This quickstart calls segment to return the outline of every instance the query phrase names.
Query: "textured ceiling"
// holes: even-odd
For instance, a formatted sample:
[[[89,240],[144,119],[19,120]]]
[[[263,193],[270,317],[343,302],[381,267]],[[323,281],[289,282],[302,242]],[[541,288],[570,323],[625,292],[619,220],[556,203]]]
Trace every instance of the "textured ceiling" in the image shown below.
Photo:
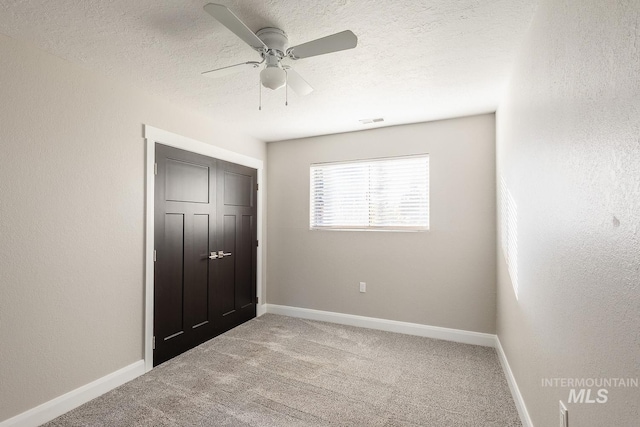
[[[348,29],[359,37],[358,47],[352,50],[289,62],[316,90],[301,98],[289,91],[289,107],[284,106],[284,91],[263,90],[263,110],[258,112],[259,70],[250,70],[217,79],[201,77],[202,71],[250,60],[259,60],[259,55],[202,10],[206,0],[101,0],[1,0],[0,5],[0,33],[29,42],[44,50],[95,72],[125,81],[173,101],[195,107],[241,132],[269,141],[365,129],[373,126],[403,124],[494,111],[523,37],[533,16],[537,0],[426,0],[387,2],[368,0],[294,1],[274,0],[217,0],[228,7],[254,31],[267,26],[275,26],[287,32],[291,46]],[[358,119],[385,118],[382,124],[362,125]]]

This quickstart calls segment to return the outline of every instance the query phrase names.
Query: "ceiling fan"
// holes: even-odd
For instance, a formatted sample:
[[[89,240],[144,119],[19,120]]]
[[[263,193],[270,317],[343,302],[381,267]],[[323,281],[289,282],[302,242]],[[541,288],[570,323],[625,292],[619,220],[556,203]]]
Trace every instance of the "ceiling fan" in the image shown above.
[[[261,61],[250,61],[219,68],[201,73],[208,77],[217,77],[227,75],[248,68],[257,68],[265,64],[260,74],[261,86],[274,90],[287,86],[299,95],[306,95],[313,91],[312,87],[296,72],[290,66],[282,64],[282,60],[286,58],[296,60],[354,48],[357,44],[357,36],[351,31],[347,30],[292,47],[288,47],[288,38],[285,32],[280,29],[271,27],[262,28],[254,34],[230,9],[223,5],[211,3],[204,6],[204,10],[246,43],[259,53],[262,59]]]

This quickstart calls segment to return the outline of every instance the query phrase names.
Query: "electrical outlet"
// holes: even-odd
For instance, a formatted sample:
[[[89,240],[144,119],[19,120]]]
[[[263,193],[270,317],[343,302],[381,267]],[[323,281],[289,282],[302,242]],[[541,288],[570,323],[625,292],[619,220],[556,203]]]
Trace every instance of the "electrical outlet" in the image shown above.
[[[359,289],[361,293],[365,293],[366,291],[366,283],[364,282],[360,282],[359,287]]]
[[[559,401],[560,415],[560,427],[569,427],[568,420],[568,411],[566,407],[562,401]]]

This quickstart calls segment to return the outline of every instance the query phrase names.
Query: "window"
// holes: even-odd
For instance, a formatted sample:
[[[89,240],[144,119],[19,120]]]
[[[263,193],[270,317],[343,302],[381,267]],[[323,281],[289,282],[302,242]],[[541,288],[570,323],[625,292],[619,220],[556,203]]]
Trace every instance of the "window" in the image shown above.
[[[516,297],[518,297],[518,283],[517,260],[517,207],[513,198],[505,183],[504,178],[501,177],[501,190],[500,199],[501,221],[501,246],[508,268],[509,275],[511,279]]]
[[[410,231],[429,230],[429,155],[414,156],[376,159],[348,162],[312,164],[310,168],[310,225],[311,229],[388,230]]]

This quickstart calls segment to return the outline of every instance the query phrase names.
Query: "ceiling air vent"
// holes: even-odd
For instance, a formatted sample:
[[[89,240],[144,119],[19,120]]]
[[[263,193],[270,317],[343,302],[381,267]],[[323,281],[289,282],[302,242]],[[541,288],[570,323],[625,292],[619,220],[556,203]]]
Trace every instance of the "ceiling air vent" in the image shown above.
[[[382,122],[385,120],[382,118],[375,118],[373,119],[361,119],[359,120],[361,124],[368,124]]]

